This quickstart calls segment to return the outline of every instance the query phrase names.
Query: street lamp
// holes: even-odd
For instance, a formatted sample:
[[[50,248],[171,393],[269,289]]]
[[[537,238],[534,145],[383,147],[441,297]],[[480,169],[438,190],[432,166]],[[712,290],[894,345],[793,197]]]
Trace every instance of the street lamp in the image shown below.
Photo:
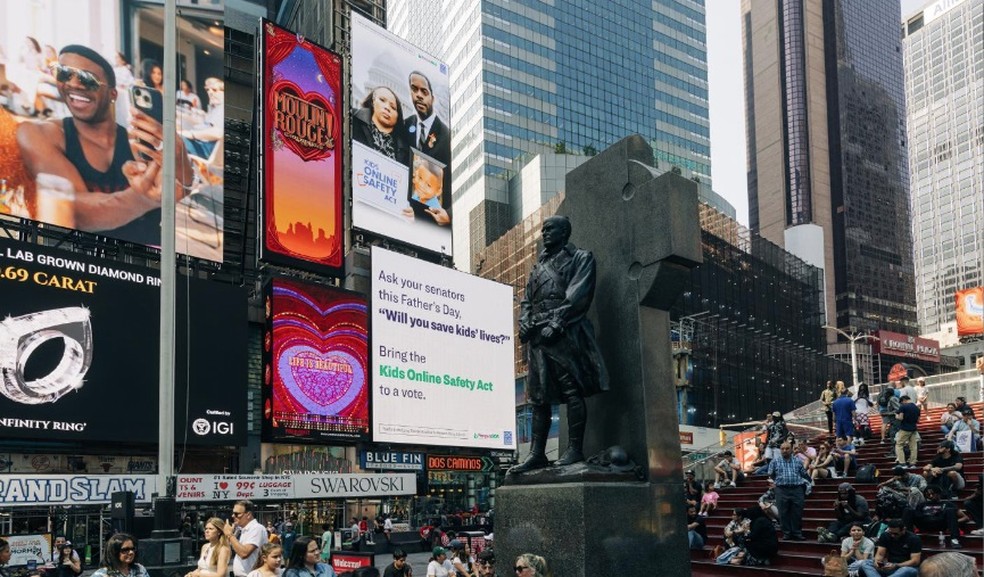
[[[850,348],[853,386],[857,389],[858,383],[858,370],[856,345],[857,341],[865,339],[880,340],[879,338],[869,334],[857,332],[849,333],[841,329],[824,324],[821,328],[832,330],[836,332],[845,338],[850,342]]]

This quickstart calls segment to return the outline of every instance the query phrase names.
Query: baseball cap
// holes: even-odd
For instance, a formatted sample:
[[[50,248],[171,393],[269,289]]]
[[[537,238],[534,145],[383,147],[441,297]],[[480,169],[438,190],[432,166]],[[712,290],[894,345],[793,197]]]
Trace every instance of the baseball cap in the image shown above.
[[[895,466],[893,469],[893,474],[897,476],[902,475],[906,472],[906,468],[902,466]]]
[[[463,546],[461,542],[455,539],[456,540],[451,540],[449,543],[449,549],[454,550],[464,549],[463,548]]]
[[[441,546],[433,547],[432,554],[435,558],[436,557],[447,554],[447,550]]]
[[[938,445],[942,448],[945,448],[953,450],[955,448],[955,444],[950,440],[944,440]]]
[[[694,476],[695,474],[693,470],[688,470],[685,472],[685,476]]]
[[[780,417],[782,416],[781,412],[777,411],[774,411],[772,414],[773,417]]]
[[[852,485],[850,483],[846,482],[842,482],[842,483],[838,485],[838,491],[848,491],[852,489]]]

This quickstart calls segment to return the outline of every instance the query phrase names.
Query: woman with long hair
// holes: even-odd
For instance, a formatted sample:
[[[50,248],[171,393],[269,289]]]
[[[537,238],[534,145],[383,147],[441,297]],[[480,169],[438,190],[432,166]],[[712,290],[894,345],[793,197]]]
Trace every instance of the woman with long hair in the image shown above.
[[[204,528],[205,543],[203,544],[196,569],[186,574],[186,577],[227,577],[231,555],[231,547],[223,531],[225,521],[214,516],[206,522]]]
[[[262,545],[254,569],[246,577],[280,577],[281,573],[281,566],[283,558],[283,549],[281,545],[268,542]]]
[[[516,577],[552,577],[552,573],[550,572],[546,561],[543,557],[530,553],[524,553],[517,558],[515,564],[514,569]]]
[[[131,535],[124,533],[116,533],[107,540],[102,558],[102,566],[93,573],[93,577],[149,577],[147,570],[140,564],[136,562],[137,554],[136,541]]]
[[[151,59],[144,59],[141,63],[141,80],[144,86],[158,90],[163,93],[164,86],[163,81],[163,69],[158,61]]]
[[[56,557],[55,561],[55,568],[53,572],[49,574],[45,573],[47,577],[73,577],[81,573],[81,568],[77,574],[73,560],[74,551],[71,545],[66,542],[57,548],[54,553]]]
[[[335,577],[335,572],[330,564],[320,562],[321,556],[321,551],[317,541],[309,536],[303,536],[294,540],[288,558],[284,577]]]
[[[834,466],[834,456],[831,452],[829,443],[823,441],[820,445],[817,456],[809,466],[808,471],[814,484],[819,479],[826,478],[832,474],[831,468]]]

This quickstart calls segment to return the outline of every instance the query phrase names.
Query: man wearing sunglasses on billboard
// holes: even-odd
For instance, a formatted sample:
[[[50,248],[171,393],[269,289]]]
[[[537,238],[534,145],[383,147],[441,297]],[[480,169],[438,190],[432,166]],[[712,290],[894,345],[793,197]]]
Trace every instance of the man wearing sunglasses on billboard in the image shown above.
[[[136,109],[132,110],[132,124],[129,132],[115,121],[115,100],[130,96],[118,94],[113,68],[108,61],[92,49],[79,45],[69,45],[62,49],[57,63],[51,66],[59,93],[71,115],[65,118],[23,123],[18,129],[17,139],[25,167],[31,176],[50,174],[66,179],[75,191],[73,228],[146,244],[159,244],[163,127],[156,119]],[[180,138],[176,138],[176,196],[179,200],[193,180],[192,168]]]

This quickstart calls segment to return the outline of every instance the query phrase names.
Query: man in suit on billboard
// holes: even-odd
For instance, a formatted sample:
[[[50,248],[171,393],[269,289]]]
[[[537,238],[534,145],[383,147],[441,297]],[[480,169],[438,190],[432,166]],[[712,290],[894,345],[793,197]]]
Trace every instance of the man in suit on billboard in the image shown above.
[[[434,222],[441,226],[449,226],[451,219],[451,133],[450,129],[434,112],[433,106],[434,98],[430,80],[421,72],[415,71],[409,74],[409,85],[412,101],[416,114],[405,119],[411,146],[444,165],[443,183],[440,207],[427,207],[422,205],[412,204],[416,216],[421,217],[425,213],[433,218]]]

